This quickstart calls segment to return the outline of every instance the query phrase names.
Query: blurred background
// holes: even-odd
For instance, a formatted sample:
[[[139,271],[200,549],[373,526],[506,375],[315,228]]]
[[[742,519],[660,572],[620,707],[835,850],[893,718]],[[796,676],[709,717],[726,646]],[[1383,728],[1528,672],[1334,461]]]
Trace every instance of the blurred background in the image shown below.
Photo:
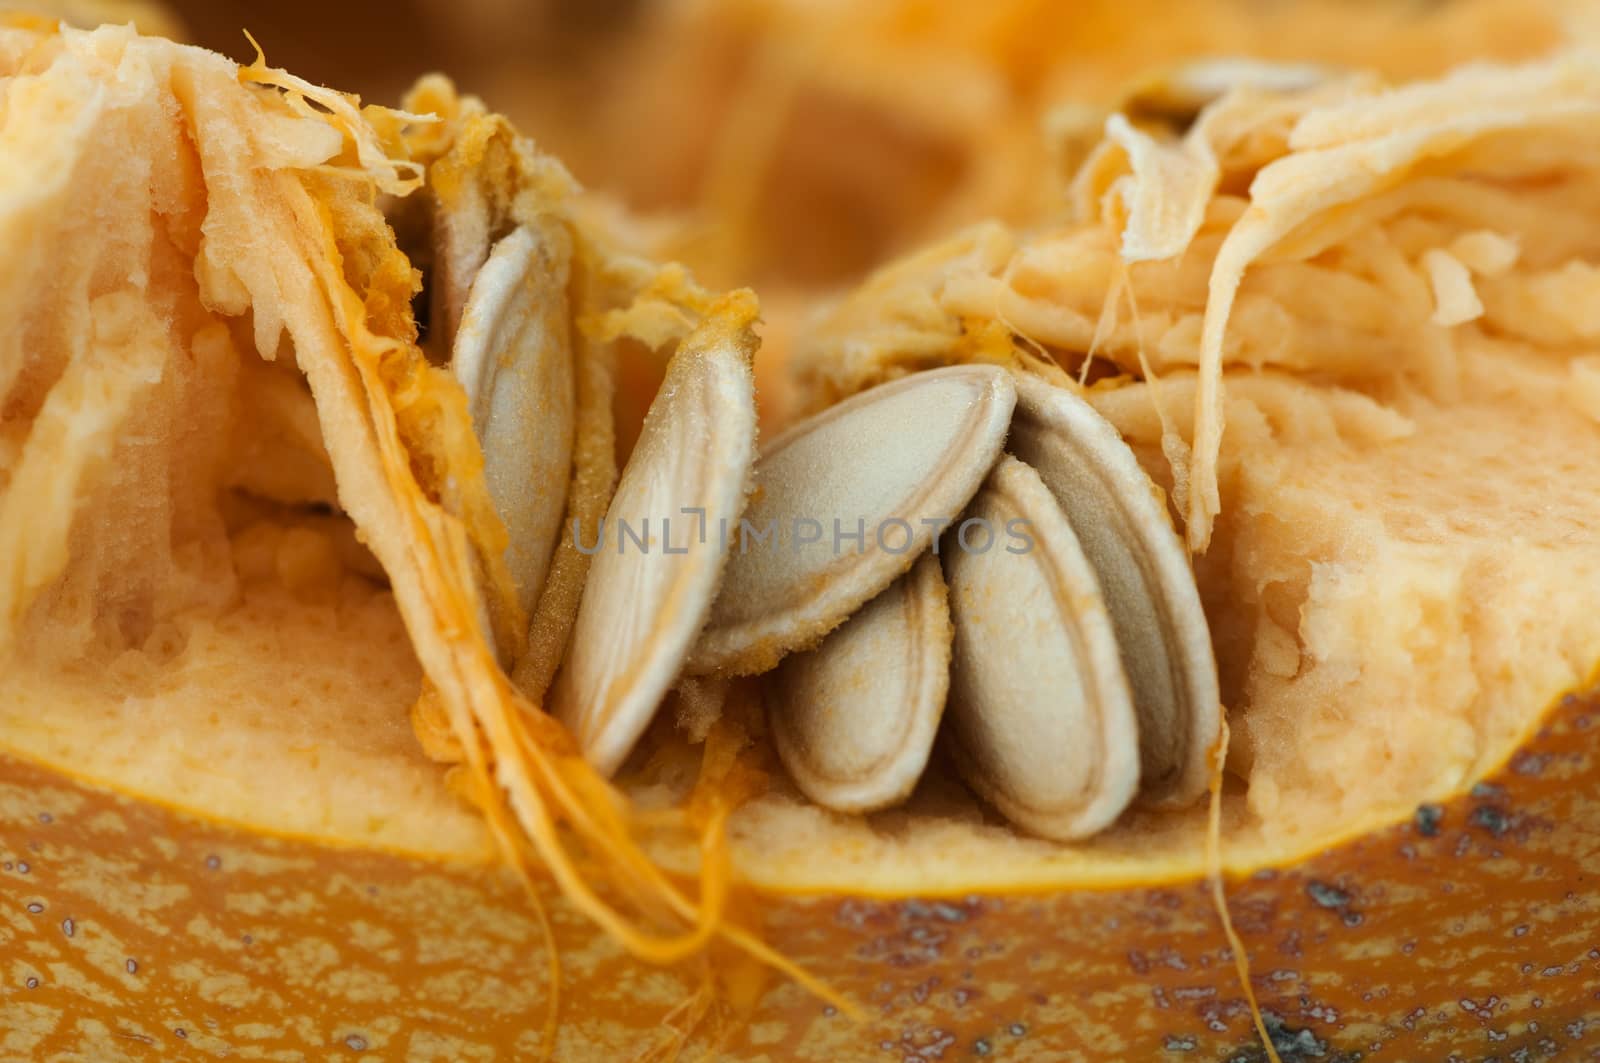
[[[249,29],[274,65],[375,102],[395,104],[418,74],[442,70],[562,158],[585,184],[675,221],[673,253],[689,262],[709,284],[758,284],[768,308],[855,280],[876,264],[978,219],[1035,222],[1062,208],[1064,183],[1109,110],[1139,93],[1160,95],[1162,72],[1197,56],[1242,56],[1369,68],[1396,79],[1434,73],[1467,59],[1519,59],[1551,50],[1600,7],[1588,0],[674,0],[177,0],[35,0],[82,22],[125,18],[249,62],[254,53],[241,31]]]

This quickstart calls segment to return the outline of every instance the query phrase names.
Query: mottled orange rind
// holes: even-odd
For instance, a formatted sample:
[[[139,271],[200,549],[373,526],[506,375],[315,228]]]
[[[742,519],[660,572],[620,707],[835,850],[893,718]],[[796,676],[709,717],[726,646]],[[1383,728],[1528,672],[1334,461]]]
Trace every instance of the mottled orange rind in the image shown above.
[[[0,756],[0,1059],[367,1058],[462,1060],[528,1057],[537,1050],[548,986],[542,939],[527,897],[509,874],[489,865],[452,864],[254,834],[93,788],[14,757]],[[1600,1050],[1600,889],[1600,755],[1600,692],[1565,698],[1517,754],[1472,791],[1295,864],[1228,882],[1229,909],[1248,951],[1253,983],[1283,1059],[1582,1059]],[[768,982],[748,1022],[733,1026],[721,1058],[757,1060],[1263,1060],[1206,884],[1199,880],[1156,887],[917,899],[769,895],[755,899],[769,941],[866,1007],[859,1025],[790,983]],[[564,976],[557,1060],[626,1059],[666,1038],[660,1020],[696,990],[698,970],[650,968],[625,954],[544,882],[541,899],[552,915]]]

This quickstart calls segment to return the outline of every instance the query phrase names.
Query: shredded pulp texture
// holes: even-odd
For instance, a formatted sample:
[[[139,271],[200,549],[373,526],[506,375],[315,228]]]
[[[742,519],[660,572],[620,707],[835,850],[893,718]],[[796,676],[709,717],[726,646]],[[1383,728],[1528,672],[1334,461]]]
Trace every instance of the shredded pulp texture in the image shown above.
[[[774,426],[793,415],[791,384],[782,367],[787,337],[801,330],[819,292],[831,291],[923,243],[988,218],[1022,225],[1059,214],[1063,186],[1102,134],[1105,118],[1132,96],[1135,113],[1159,113],[1182,107],[1242,56],[1285,62],[1290,77],[1346,64],[1397,78],[1434,77],[1467,57],[1517,61],[1543,55],[1571,35],[1600,27],[1587,0],[1453,0],[1449,3],[1361,3],[1327,0],[1274,4],[1245,0],[987,0],[983,3],[902,0],[672,0],[643,6],[631,37],[613,50],[603,76],[581,82],[583,106],[554,106],[544,68],[518,59],[494,74],[497,102],[551,137],[580,173],[601,175],[637,206],[676,212],[661,232],[663,253],[687,261],[703,277],[720,284],[757,283],[767,324],[756,366],[764,423]],[[1174,84],[1164,73],[1199,59],[1192,77]]]
[[[1344,0],[1306,0],[1278,6],[1239,0],[1186,0],[1176,10],[1165,0],[997,0],[975,5],[921,0],[676,0],[648,8],[633,47],[620,50],[597,115],[562,150],[614,179],[641,205],[694,209],[703,229],[685,248],[696,266],[723,278],[805,287],[849,281],[914,243],[988,216],[1020,221],[1054,209],[1061,185],[1122,93],[1149,80],[1150,73],[1196,57],[1245,55],[1304,64],[1351,64],[1406,78],[1439,74],[1461,56],[1527,59],[1555,47],[1573,4],[1564,0],[1460,0],[1444,5],[1366,5],[1354,10]],[[537,76],[506,72],[504,88],[531,113],[540,109]]]

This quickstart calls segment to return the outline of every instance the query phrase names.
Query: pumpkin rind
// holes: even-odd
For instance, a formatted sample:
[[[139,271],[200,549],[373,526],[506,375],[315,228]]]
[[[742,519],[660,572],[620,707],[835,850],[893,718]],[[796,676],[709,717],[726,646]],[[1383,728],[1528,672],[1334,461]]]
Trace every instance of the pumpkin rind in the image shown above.
[[[258,835],[91,788],[10,755],[0,758],[0,1058],[172,1059],[229,1053],[231,1058],[519,1059],[536,1049],[546,996],[543,943],[525,893],[493,865],[447,864]],[[1580,1059],[1600,1051],[1600,951],[1591,931],[1600,921],[1600,762],[1600,690],[1562,700],[1538,732],[1491,778],[1457,797],[1287,868],[1265,869],[1228,883],[1229,910],[1249,952],[1253,983],[1283,1059]],[[722,1058],[742,1060],[1249,1060],[1262,1059],[1205,882],[1112,890],[885,900],[834,895],[762,897],[767,939],[867,1008],[860,1026],[789,983],[767,982],[751,1020],[735,1030]],[[559,1060],[626,1059],[661,1038],[660,1019],[695,988],[693,969],[659,970],[632,960],[542,882],[564,965]]]

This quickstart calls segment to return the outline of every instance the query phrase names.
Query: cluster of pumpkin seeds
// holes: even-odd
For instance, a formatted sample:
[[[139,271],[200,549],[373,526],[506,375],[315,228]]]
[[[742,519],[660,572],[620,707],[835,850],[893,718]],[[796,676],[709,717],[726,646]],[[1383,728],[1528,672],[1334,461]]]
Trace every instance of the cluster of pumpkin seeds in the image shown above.
[[[920,372],[856,395],[772,439],[759,452],[749,349],[726,330],[698,329],[677,346],[594,543],[578,543],[591,560],[565,657],[546,701],[601,772],[618,771],[674,685],[690,677],[762,675],[775,748],[799,789],[818,804],[844,813],[886,809],[909,796],[941,740],[970,787],[1018,828],[1050,839],[1081,839],[1110,825],[1135,799],[1152,808],[1188,805],[1203,792],[1220,713],[1214,660],[1195,582],[1161,494],[1112,427],[1076,394],[1026,373],[982,364]],[[526,611],[541,584],[558,536],[574,430],[573,363],[568,337],[544,308],[562,295],[539,234],[522,227],[498,240],[447,317],[455,329],[451,365],[467,394],[492,496],[512,539],[505,558]]]

